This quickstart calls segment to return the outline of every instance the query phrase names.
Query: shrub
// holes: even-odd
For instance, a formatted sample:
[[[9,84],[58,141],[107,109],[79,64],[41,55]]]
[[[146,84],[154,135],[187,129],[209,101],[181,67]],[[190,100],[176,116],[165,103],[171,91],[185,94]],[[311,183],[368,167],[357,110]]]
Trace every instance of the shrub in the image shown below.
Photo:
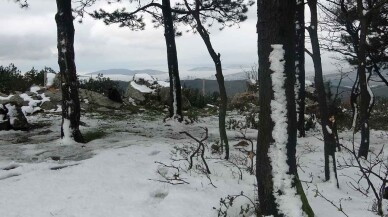
[[[211,94],[207,94],[203,95],[199,90],[200,89],[189,89],[183,88],[182,91],[182,95],[186,97],[189,101],[190,102],[192,107],[203,109],[207,104],[217,104],[219,98],[219,94],[218,92],[214,92]]]
[[[80,84],[79,87],[83,89],[87,89],[88,90],[97,92],[103,94],[107,94],[110,89],[119,89],[119,87],[118,82],[114,81],[109,78],[105,77],[103,77],[103,74],[98,74],[96,78],[90,78],[87,80],[80,80]]]
[[[54,72],[54,70],[48,67],[46,67],[42,70],[39,71],[33,68],[29,71],[25,72],[24,75],[17,68],[12,62],[9,66],[0,66],[0,92],[7,94],[9,94],[13,92],[18,91],[24,92],[29,90],[32,85],[36,85],[43,86],[44,84],[44,76],[45,72]]]

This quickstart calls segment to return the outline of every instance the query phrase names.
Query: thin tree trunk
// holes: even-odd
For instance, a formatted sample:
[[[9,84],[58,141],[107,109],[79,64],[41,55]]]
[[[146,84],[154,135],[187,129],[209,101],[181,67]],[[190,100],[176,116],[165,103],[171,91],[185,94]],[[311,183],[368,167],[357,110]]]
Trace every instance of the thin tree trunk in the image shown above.
[[[173,22],[171,9],[170,0],[162,0],[162,7],[163,18],[165,33],[164,32],[167,50],[167,56],[169,73],[170,85],[170,104],[169,113],[170,117],[178,119],[180,122],[183,120],[182,105],[181,87],[180,83],[177,54],[175,39],[175,34]]]
[[[295,194],[298,194],[303,198],[295,197],[295,200],[302,200],[303,207],[293,207],[293,211],[303,209],[303,212],[309,216],[314,216],[303,193],[303,189],[297,176],[295,153],[296,149],[297,127],[294,84],[295,86],[295,25],[294,21],[295,11],[295,1],[278,1],[262,0],[257,2],[258,6],[258,21],[257,25],[258,41],[259,67],[259,105],[260,109],[259,118],[259,125],[257,149],[256,170],[259,200],[261,215],[268,216],[272,215],[276,217],[285,215],[290,216],[285,207],[275,201],[287,193],[279,185],[275,185],[273,179],[278,180],[279,171],[273,172],[274,169],[279,169],[273,158],[277,158],[277,154],[283,154],[281,150],[286,150],[286,163],[288,167],[287,173],[292,179],[281,179],[285,183],[291,183],[291,188],[295,190]],[[271,76],[279,69],[274,69],[277,61],[281,63],[285,61],[283,76],[285,80],[284,86],[280,87],[282,93],[279,93],[279,82],[273,81]],[[273,117],[278,112],[276,106],[285,105],[287,123],[280,123],[276,119],[282,117]],[[278,134],[281,127],[285,127],[284,124],[287,124],[285,135],[277,135],[274,137],[287,137],[286,141],[281,142],[278,138],[274,138],[273,134],[274,130]],[[277,59],[273,57],[270,63],[270,54],[276,51],[285,50],[284,59]],[[285,95],[286,102],[278,102],[279,94]],[[275,91],[272,86],[278,86]],[[300,212],[298,216],[304,216]],[[283,159],[280,156],[278,160]]]
[[[304,119],[305,111],[305,28],[304,9],[305,5],[304,4],[304,0],[298,0],[296,7],[296,73],[298,82],[297,89],[297,101],[298,109],[297,107],[298,117],[298,128],[300,137],[305,137],[305,117]]]
[[[358,59],[358,71],[360,86],[360,96],[361,94],[360,103],[360,119],[361,137],[361,141],[358,156],[361,157],[367,158],[368,153],[369,149],[369,138],[370,140],[369,131],[369,125],[368,121],[369,117],[369,110],[371,98],[367,81],[365,63],[366,65],[366,46],[367,24],[367,19],[363,12],[364,11],[363,6],[363,0],[357,0],[357,8],[360,21],[360,30],[359,47],[357,55]]]
[[[62,116],[61,137],[72,137],[77,142],[85,142],[79,129],[80,119],[80,106],[78,90],[78,82],[74,57],[74,31],[72,11],[70,0],[56,0],[58,13],[57,11],[55,18],[57,25],[57,38],[58,58],[58,62],[62,79]]]
[[[312,46],[313,54],[313,59],[315,74],[315,85],[318,95],[318,101],[322,127],[324,142],[325,181],[330,181],[330,161],[332,161],[332,168],[334,172],[334,177],[337,181],[335,161],[335,152],[336,142],[335,137],[333,133],[328,124],[329,122],[327,101],[323,79],[322,67],[321,60],[320,50],[317,31],[318,24],[317,11],[317,0],[309,0],[308,3],[310,9],[311,15],[311,23],[308,29],[310,36]],[[338,180],[337,185],[338,187]]]
[[[196,27],[197,31],[200,35],[203,40],[212,59],[215,65],[216,71],[216,77],[219,88],[221,101],[220,105],[219,118],[219,127],[221,142],[222,146],[224,143],[226,153],[225,154],[225,159],[229,160],[229,145],[227,136],[226,131],[226,125],[225,118],[226,120],[227,100],[227,95],[222,70],[222,66],[219,52],[218,55],[214,49],[210,40],[209,34],[202,24],[199,11],[200,1],[196,0],[195,10],[193,11],[189,5],[186,0],[184,0],[186,7],[190,12],[194,18],[196,22]]]

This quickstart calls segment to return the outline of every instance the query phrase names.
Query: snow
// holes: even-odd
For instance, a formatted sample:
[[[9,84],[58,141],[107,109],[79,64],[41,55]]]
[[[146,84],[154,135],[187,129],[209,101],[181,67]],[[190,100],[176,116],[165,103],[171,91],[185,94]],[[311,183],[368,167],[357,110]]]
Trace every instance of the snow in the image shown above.
[[[63,135],[61,143],[63,145],[73,145],[75,143],[73,138],[72,137],[72,130],[70,126],[70,120],[69,120],[65,118],[63,120],[63,127],[62,125],[63,133],[65,135]]]
[[[313,86],[313,82],[309,80],[305,80],[305,86]]]
[[[32,98],[32,97],[25,93],[23,93],[19,95],[23,100],[28,102],[28,106],[22,106],[21,109],[25,116],[36,112],[41,110],[42,109],[38,106],[47,101],[50,101],[49,97],[46,97],[44,93],[40,94],[37,94],[43,99],[39,100],[36,100]],[[31,92],[33,92],[38,93],[35,91],[39,90],[35,87],[33,87]],[[38,88],[40,89],[39,86]]]
[[[57,74],[51,73],[47,73],[46,76],[47,80],[46,83],[46,87],[49,87],[53,85],[54,83],[54,79],[56,75]]]
[[[367,90],[370,97],[369,107],[367,108],[371,108],[374,102],[374,96],[373,92],[370,87],[368,83],[369,82],[366,82]],[[368,77],[368,74],[367,75]]]
[[[143,93],[151,93],[154,91],[148,87],[144,85],[137,84],[136,82],[132,81],[131,80],[130,84],[132,87],[139,91]]]
[[[0,216],[13,217],[19,216],[38,217],[64,216],[101,217],[113,216],[117,217],[140,216],[177,217],[217,216],[216,212],[213,207],[219,208],[219,199],[231,195],[238,195],[242,190],[250,199],[254,197],[254,189],[255,177],[244,171],[242,181],[235,176],[238,172],[237,168],[224,166],[227,162],[216,155],[216,159],[207,159],[212,173],[210,177],[217,188],[211,186],[206,176],[194,169],[189,172],[182,172],[179,176],[191,184],[179,185],[170,185],[156,180],[163,180],[157,171],[169,174],[175,171],[153,162],[158,161],[167,164],[172,163],[170,159],[174,146],[195,145],[190,139],[178,133],[183,130],[190,132],[200,137],[199,126],[208,126],[211,144],[218,136],[217,123],[217,117],[206,119],[204,123],[192,126],[181,125],[178,132],[164,124],[160,115],[156,121],[149,122],[141,115],[136,115],[129,119],[114,121],[101,119],[97,116],[83,119],[90,128],[98,129],[100,125],[114,127],[108,130],[109,134],[106,138],[92,141],[83,148],[78,144],[70,146],[62,146],[57,140],[59,133],[55,126],[50,128],[57,137],[48,138],[45,134],[46,142],[22,145],[19,159],[35,157],[40,157],[37,162],[17,162],[10,160],[4,155],[0,155],[0,168],[13,165],[17,168],[8,171],[0,169],[0,185],[1,203]],[[86,153],[91,153],[89,157],[80,161],[74,160],[53,161],[48,157],[53,155],[50,151],[61,157],[82,155]],[[233,207],[228,210],[229,215],[237,216],[240,211],[240,206],[249,202],[244,199],[237,199]],[[187,168],[187,161],[174,164],[181,167],[183,171]],[[54,116],[49,119],[55,124],[59,119]],[[51,170],[59,166],[70,166],[63,169]],[[258,131],[250,131],[254,137]],[[37,116],[35,120],[40,120],[43,116]],[[208,125],[211,120],[212,124]]]
[[[270,63],[270,69],[274,72],[271,74],[272,82],[272,86],[274,93],[274,98],[271,102],[271,117],[274,124],[272,135],[274,142],[270,147],[268,155],[269,155],[271,161],[273,181],[274,185],[273,192],[277,204],[281,213],[289,217],[300,217],[305,215],[302,210],[302,203],[300,197],[297,193],[295,188],[292,185],[293,176],[288,174],[289,168],[287,161],[287,152],[286,145],[288,140],[287,127],[287,119],[286,96],[284,86],[285,77],[284,70],[284,52],[283,45],[276,44],[270,46],[274,49],[270,54],[269,59]]]
[[[151,83],[154,81],[155,81],[157,80],[150,75],[145,73],[138,73],[140,74],[135,74],[133,77],[133,81],[139,82],[141,80],[147,81]]]
[[[9,117],[10,123],[13,127],[15,119],[15,118],[17,115],[16,106],[12,106],[11,104],[6,104],[5,106],[8,110],[7,116]]]
[[[157,85],[158,84],[163,87],[169,87],[170,85],[170,83],[169,82],[161,81],[157,81]]]
[[[326,126],[326,130],[327,130],[329,134],[332,134],[332,130],[327,124]]]
[[[238,180],[239,170],[233,166],[224,166],[228,163],[218,155],[210,155],[207,148],[206,156],[211,172],[210,177],[217,188],[211,186],[207,177],[196,170],[187,171],[187,161],[172,162],[174,147],[195,147],[196,143],[178,132],[187,131],[200,138],[203,131],[200,127],[209,127],[209,138],[205,144],[209,146],[215,143],[219,136],[217,115],[199,118],[199,122],[189,125],[173,122],[174,126],[163,122],[163,116],[145,112],[140,114],[115,113],[110,116],[88,113],[82,116],[82,121],[86,123],[86,127],[81,127],[81,132],[102,130],[108,134],[104,137],[85,144],[61,145],[60,131],[61,114],[40,113],[26,117],[30,123],[49,123],[51,125],[25,132],[17,131],[0,131],[0,198],[0,216],[9,217],[79,217],[105,217],[109,216],[122,217],[152,217],[180,217],[217,216],[217,212],[212,207],[219,208],[219,200],[229,195],[236,195],[242,191],[252,199],[255,199],[255,177],[242,169],[244,179]],[[373,195],[365,196],[349,187],[349,182],[357,178],[357,170],[350,168],[337,171],[341,189],[337,189],[333,183],[323,181],[323,144],[320,131],[308,131],[306,137],[298,139],[297,157],[300,168],[298,172],[308,199],[317,217],[343,217],[344,215],[324,199],[316,196],[315,190],[319,190],[325,197],[337,205],[341,202],[341,207],[348,216],[377,217],[371,210],[373,203]],[[163,180],[157,171],[171,173],[175,170],[165,169],[154,161],[182,167],[180,177],[191,184],[171,185],[153,180]],[[388,140],[388,132],[371,130],[371,151],[379,151]],[[232,146],[240,141],[236,137],[241,135],[239,131],[227,130],[231,146],[231,160],[244,157]],[[352,148],[353,131],[340,132],[341,143]],[[228,210],[228,216],[239,216],[240,205],[245,205],[249,202],[236,200],[234,206]],[[247,129],[246,135],[256,143],[257,130]],[[338,153],[337,162],[350,157],[345,151]],[[227,115],[238,120],[245,119],[234,112]],[[31,139],[24,143],[15,141],[23,136],[27,136]],[[61,156],[61,161],[53,161],[50,156]],[[69,166],[62,169],[51,170],[59,166]],[[355,141],[359,141],[360,136],[359,132],[355,136]],[[383,151],[388,154],[388,146]],[[384,207],[388,205],[384,199]],[[200,165],[195,159],[196,165]]]
[[[15,95],[10,95],[6,97],[4,97],[0,96],[0,100],[9,100]]]
[[[358,115],[358,111],[357,104],[355,103],[353,104],[354,108],[354,112],[352,124],[352,129],[355,130]]]
[[[172,78],[173,94],[173,118],[176,118],[178,116],[177,113],[177,98],[176,87],[175,83],[176,85],[175,77]]]
[[[37,90],[38,92],[41,88],[38,86],[31,86],[30,88],[30,92],[32,92],[38,94]]]

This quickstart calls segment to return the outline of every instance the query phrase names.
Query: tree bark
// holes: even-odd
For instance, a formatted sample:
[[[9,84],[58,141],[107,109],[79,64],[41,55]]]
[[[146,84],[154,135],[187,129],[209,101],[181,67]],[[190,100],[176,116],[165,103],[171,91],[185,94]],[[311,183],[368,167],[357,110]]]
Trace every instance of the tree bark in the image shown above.
[[[371,97],[369,93],[369,89],[367,81],[366,72],[366,48],[367,22],[367,17],[363,13],[364,9],[362,0],[357,0],[357,11],[359,16],[360,22],[360,34],[358,50],[357,56],[358,58],[358,71],[360,87],[360,96],[361,94],[360,103],[360,119],[361,137],[361,141],[358,156],[361,157],[367,158],[368,153],[369,149],[369,138],[370,140],[369,131],[369,125],[368,121],[369,117],[369,108],[371,104]]]
[[[57,25],[57,38],[58,60],[62,81],[62,116],[61,137],[72,137],[77,142],[84,142],[83,137],[79,129],[80,119],[80,106],[78,90],[78,81],[76,71],[76,67],[74,59],[74,29],[71,2],[70,0],[56,0],[57,8],[57,13],[55,17]],[[64,135],[69,132],[72,135]]]
[[[305,111],[305,28],[304,9],[305,5],[303,0],[298,0],[296,7],[296,73],[298,82],[297,89],[297,100],[298,110],[297,108],[298,116],[298,129],[300,137],[305,137],[305,117],[304,119]]]
[[[261,215],[268,216],[272,215],[276,217],[285,215],[280,205],[276,201],[275,199],[286,192],[274,192],[275,187],[272,172],[274,165],[270,163],[275,154],[268,151],[274,148],[276,140],[273,136],[274,128],[276,125],[274,121],[271,117],[272,109],[271,103],[275,100],[272,80],[271,75],[275,72],[270,69],[271,64],[269,57],[271,53],[275,49],[273,45],[281,45],[285,52],[284,59],[285,63],[284,68],[284,73],[285,81],[283,89],[287,101],[278,103],[286,103],[287,135],[276,135],[279,136],[287,136],[287,141],[283,150],[286,150],[288,170],[287,174],[291,175],[292,180],[284,180],[291,182],[292,187],[302,198],[297,197],[294,199],[301,199],[303,206],[298,208],[302,208],[305,213],[309,216],[314,216],[303,193],[297,173],[295,154],[296,151],[297,125],[295,99],[295,25],[295,1],[279,1],[261,0],[257,2],[258,10],[258,21],[257,25],[258,41],[259,67],[259,108],[260,106],[258,139],[256,155],[256,173],[257,179],[259,200]]]
[[[335,153],[336,141],[333,133],[329,126],[328,108],[326,95],[323,78],[320,50],[317,31],[318,24],[317,11],[317,0],[308,0],[308,4],[310,9],[311,19],[311,23],[308,29],[311,41],[313,53],[313,59],[315,74],[315,85],[318,95],[318,101],[322,127],[324,142],[325,181],[330,181],[330,156],[333,165],[334,177],[337,182],[338,187],[337,174],[336,176]]]
[[[203,40],[212,59],[215,65],[216,71],[216,77],[219,88],[221,101],[220,105],[219,116],[219,129],[221,141],[221,145],[225,145],[225,159],[229,160],[229,145],[227,136],[226,131],[226,126],[225,118],[226,120],[227,100],[227,96],[222,69],[222,66],[220,56],[222,55],[216,53],[214,49],[210,40],[209,34],[205,28],[202,24],[199,11],[200,2],[197,0],[196,3],[196,9],[193,11],[185,0],[185,5],[190,12],[194,18],[196,22],[196,29],[199,34]]]
[[[178,62],[176,47],[175,38],[175,34],[173,22],[171,9],[170,0],[162,0],[162,9],[164,26],[165,32],[164,34],[166,43],[167,51],[167,57],[169,74],[170,86],[170,99],[171,97],[170,103],[169,114],[171,118],[178,119],[179,123],[183,120],[181,88],[179,75]]]

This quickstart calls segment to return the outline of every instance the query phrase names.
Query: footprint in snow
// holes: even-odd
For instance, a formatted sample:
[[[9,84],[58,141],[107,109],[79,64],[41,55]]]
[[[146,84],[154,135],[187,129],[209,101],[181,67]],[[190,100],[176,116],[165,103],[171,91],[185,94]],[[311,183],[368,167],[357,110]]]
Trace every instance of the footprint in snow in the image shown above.
[[[151,199],[156,202],[160,202],[165,198],[167,197],[169,193],[167,189],[158,189],[150,193]]]
[[[152,151],[149,155],[149,156],[153,156],[158,154],[161,152],[159,151],[156,150]]]
[[[11,170],[18,168],[20,166],[17,164],[11,164],[7,166],[0,169],[8,171]]]
[[[15,173],[13,172],[11,173],[0,175],[0,180],[2,180],[18,176],[22,175],[19,173]]]

